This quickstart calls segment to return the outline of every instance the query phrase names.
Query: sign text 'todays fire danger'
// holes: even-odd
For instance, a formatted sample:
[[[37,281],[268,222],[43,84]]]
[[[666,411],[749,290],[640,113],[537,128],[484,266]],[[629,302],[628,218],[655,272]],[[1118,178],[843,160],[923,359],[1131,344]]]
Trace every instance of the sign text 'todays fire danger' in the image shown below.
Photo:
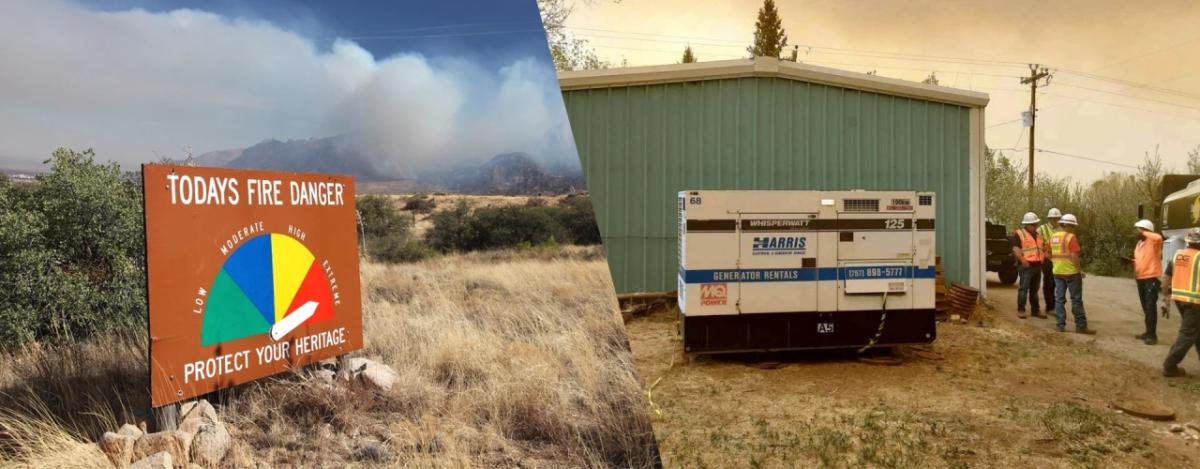
[[[285,181],[278,179],[259,179],[251,178],[243,180],[231,177],[167,174],[167,179],[172,205],[224,205],[235,206],[241,204],[264,206],[344,206],[344,186],[337,182],[297,181]]]

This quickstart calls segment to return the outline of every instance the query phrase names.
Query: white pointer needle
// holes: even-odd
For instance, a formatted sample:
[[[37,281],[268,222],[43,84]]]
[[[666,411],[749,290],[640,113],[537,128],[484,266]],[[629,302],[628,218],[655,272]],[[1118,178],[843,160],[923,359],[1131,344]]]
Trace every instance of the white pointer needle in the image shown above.
[[[273,325],[270,332],[272,339],[278,341],[313,316],[319,303],[315,301],[308,301]]]

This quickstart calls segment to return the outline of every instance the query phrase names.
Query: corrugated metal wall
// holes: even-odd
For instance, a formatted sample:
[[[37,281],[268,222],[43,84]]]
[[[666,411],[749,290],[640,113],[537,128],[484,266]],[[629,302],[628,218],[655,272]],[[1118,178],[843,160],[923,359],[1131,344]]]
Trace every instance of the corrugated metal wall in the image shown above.
[[[956,283],[969,281],[969,174],[969,108],[777,78],[739,78],[667,84],[564,91],[565,102],[618,293],[675,290],[678,267],[676,255],[676,192],[683,190],[745,189],[906,190],[934,191],[938,194],[937,251],[942,257],[947,279]]]

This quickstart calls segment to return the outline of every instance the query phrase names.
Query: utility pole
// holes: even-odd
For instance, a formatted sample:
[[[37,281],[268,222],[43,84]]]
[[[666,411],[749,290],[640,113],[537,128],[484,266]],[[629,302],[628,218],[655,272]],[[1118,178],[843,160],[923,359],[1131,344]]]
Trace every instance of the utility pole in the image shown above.
[[[1038,66],[1038,64],[1029,64],[1030,76],[1020,79],[1021,84],[1028,84],[1031,88],[1031,100],[1028,115],[1029,116],[1028,125],[1030,129],[1029,143],[1028,170],[1028,187],[1031,195],[1034,187],[1035,177],[1034,159],[1035,149],[1036,111],[1036,94],[1040,79],[1045,79],[1045,84],[1041,86],[1048,86],[1052,77],[1047,68]]]

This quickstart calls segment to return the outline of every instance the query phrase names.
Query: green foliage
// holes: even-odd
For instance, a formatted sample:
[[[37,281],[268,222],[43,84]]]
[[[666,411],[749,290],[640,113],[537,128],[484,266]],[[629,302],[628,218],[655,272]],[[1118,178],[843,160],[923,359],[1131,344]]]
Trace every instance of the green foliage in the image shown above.
[[[541,199],[531,199],[529,203],[519,206],[514,205],[473,209],[463,201],[451,208],[434,214],[431,218],[433,225],[426,235],[429,245],[441,252],[482,250],[505,248],[545,249],[562,244],[598,244],[600,239],[591,205],[587,197],[576,196],[567,198],[555,205],[550,205]]]
[[[990,149],[986,152],[987,199],[985,203],[986,217],[993,222],[1003,224],[1012,229],[1019,224],[1022,214],[1030,210],[1043,218],[1050,207],[1057,207],[1064,213],[1075,214],[1080,223],[1077,229],[1085,271],[1101,275],[1131,275],[1129,267],[1120,261],[1120,257],[1130,256],[1137,239],[1133,223],[1137,222],[1138,204],[1144,204],[1151,214],[1156,211],[1161,198],[1161,178],[1166,171],[1156,150],[1152,153],[1148,152],[1137,174],[1109,173],[1102,178],[1087,185],[1075,184],[1068,178],[1056,178],[1043,173],[1037,175],[1033,192],[1027,189],[1027,171],[1024,165]]]
[[[681,59],[681,63],[694,63],[698,61],[698,60],[689,44],[686,46]]]
[[[752,45],[746,48],[752,57],[781,57],[781,52],[787,44],[788,39],[776,6],[774,0],[764,0],[763,6],[759,9],[755,25],[754,40]]]
[[[468,250],[478,236],[474,231],[471,206],[465,201],[460,200],[454,206],[436,213],[431,217],[432,226],[426,234],[426,240],[431,247],[437,251],[444,252],[459,250]]]
[[[556,218],[569,234],[570,239],[574,244],[585,245],[600,244],[602,240],[596,220],[593,206],[588,196],[573,195],[562,199],[559,204],[561,210],[557,211]]]
[[[393,236],[406,237],[413,226],[411,218],[403,215],[396,208],[392,200],[386,196],[368,195],[358,198],[357,207],[361,220],[363,232],[368,239],[389,237]]]
[[[409,196],[405,202],[404,210],[422,214],[429,214],[435,209],[437,205],[435,200],[430,196],[423,194]]]
[[[566,29],[565,24],[573,9],[567,0],[538,0],[537,2],[546,34],[552,60],[557,70],[581,70],[611,68],[612,64],[600,58],[595,51],[591,48],[586,40],[577,38]]]
[[[95,333],[143,328],[146,323],[144,280],[144,240],[140,179],[123,173],[115,163],[97,164],[92,149],[81,152],[60,148],[54,152],[50,160],[52,171],[38,177],[35,183],[27,185],[0,183],[0,347],[15,347],[34,340],[59,340],[89,336]]]
[[[385,262],[413,262],[429,257],[433,251],[411,236],[413,221],[411,217],[397,209],[392,199],[385,196],[369,195],[358,198],[357,209],[361,218],[364,241],[367,256]]]

